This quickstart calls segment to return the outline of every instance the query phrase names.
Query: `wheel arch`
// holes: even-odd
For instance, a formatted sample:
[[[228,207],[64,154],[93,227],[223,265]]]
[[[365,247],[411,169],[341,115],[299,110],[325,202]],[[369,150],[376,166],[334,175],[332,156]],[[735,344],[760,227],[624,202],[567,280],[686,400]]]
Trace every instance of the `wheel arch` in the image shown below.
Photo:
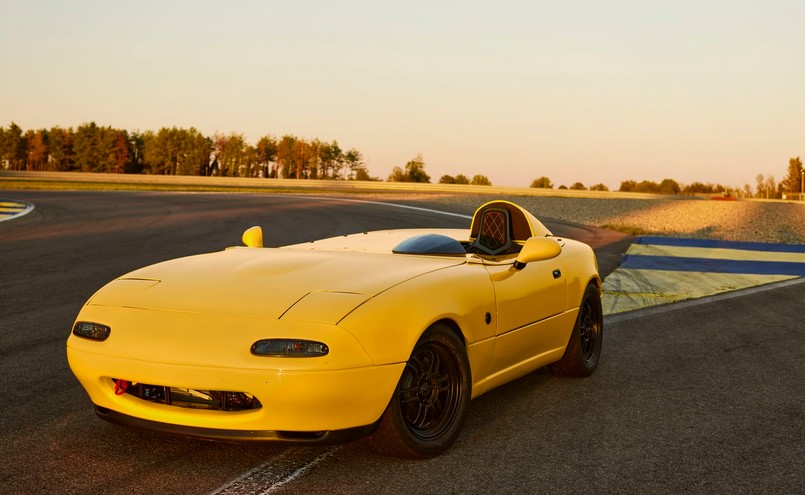
[[[355,336],[377,365],[400,363],[407,360],[416,344],[427,330],[436,324],[443,324],[458,336],[466,349],[479,342],[488,340],[495,335],[494,325],[489,325],[487,314],[495,314],[495,295],[489,276],[482,266],[470,267],[463,266],[431,273],[406,281],[372,298],[337,324]]]
[[[592,249],[588,245],[575,241],[567,239],[562,253],[563,263],[567,278],[568,302],[568,309],[578,308],[586,288],[593,283],[600,294],[602,285],[598,271],[595,255]]]
[[[601,277],[596,274],[592,276],[591,276],[588,281],[586,285],[587,286],[591,285],[591,284],[595,286],[599,291],[600,292],[602,288],[602,283],[600,278]]]
[[[465,336],[461,328],[458,323],[454,320],[450,318],[443,318],[436,321],[427,327],[423,332],[424,333],[435,325],[442,324],[450,328],[458,337],[464,345],[466,350],[467,341]]]

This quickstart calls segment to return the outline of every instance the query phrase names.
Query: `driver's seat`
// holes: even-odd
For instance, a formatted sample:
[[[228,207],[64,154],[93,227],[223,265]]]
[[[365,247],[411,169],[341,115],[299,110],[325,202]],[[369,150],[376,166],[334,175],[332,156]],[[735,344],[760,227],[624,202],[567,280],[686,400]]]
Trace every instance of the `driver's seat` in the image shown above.
[[[490,255],[496,255],[506,253],[509,251],[512,245],[510,212],[505,208],[490,207],[483,210],[477,218],[479,223],[477,236],[470,246],[469,252],[481,252]]]
[[[466,248],[469,253],[482,254],[493,256],[518,253],[528,239],[534,236],[552,236],[551,232],[533,215],[518,205],[504,200],[494,200],[482,205],[476,210],[471,223],[469,241]]]

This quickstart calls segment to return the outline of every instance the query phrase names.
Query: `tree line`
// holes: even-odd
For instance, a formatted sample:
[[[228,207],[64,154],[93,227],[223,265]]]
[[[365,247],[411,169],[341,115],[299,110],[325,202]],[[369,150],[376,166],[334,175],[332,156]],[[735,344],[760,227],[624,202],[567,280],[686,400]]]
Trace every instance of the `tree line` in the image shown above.
[[[425,163],[421,153],[416,155],[413,159],[406,163],[405,167],[394,167],[387,180],[390,182],[411,182],[430,183],[431,177],[425,171]],[[479,174],[474,175],[472,179],[463,174],[458,174],[455,176],[445,174],[437,181],[441,184],[492,185],[491,181],[485,175]]]
[[[24,131],[13,122],[6,128],[0,126],[0,165],[6,170],[104,172],[109,173],[142,173],[164,175],[210,175],[240,177],[371,180],[361,154],[357,149],[342,150],[336,141],[326,142],[318,139],[308,140],[289,135],[279,138],[269,135],[261,137],[255,145],[248,144],[240,133],[204,135],[194,128],[163,127],[157,131],[132,132],[107,126],[99,126],[94,122],[83,124],[74,129],[57,127]]]
[[[800,157],[790,158],[786,176],[781,182],[777,183],[773,175],[766,176],[759,174],[756,178],[756,185],[754,189],[751,185],[746,184],[741,188],[734,188],[718,184],[695,182],[683,186],[673,179],[665,179],[659,183],[645,180],[638,182],[634,180],[624,180],[617,191],[673,195],[683,194],[687,195],[706,194],[714,194],[735,197],[750,197],[772,199],[778,199],[803,193],[803,165]],[[558,189],[605,191],[609,190],[605,184],[598,184],[588,187],[579,181],[568,187],[561,184]],[[548,176],[542,176],[533,180],[530,187],[537,188],[553,189],[554,185]]]
[[[381,180],[370,176],[361,152],[354,148],[344,151],[336,141],[308,140],[289,135],[279,138],[269,135],[263,136],[253,145],[246,142],[241,133],[204,135],[194,128],[163,127],[157,131],[133,132],[108,126],[99,126],[94,122],[83,124],[74,129],[57,127],[25,131],[13,122],[6,128],[0,126],[0,167],[7,170],[46,171],[66,171],[245,177],[315,179]],[[738,197],[777,198],[802,192],[803,166],[800,157],[790,159],[786,177],[778,183],[772,175],[757,175],[755,188],[746,183],[742,188],[733,188],[718,184],[695,182],[684,186],[671,178],[660,182],[627,180],[621,182],[619,191],[675,195],[680,194],[717,194]],[[425,170],[425,161],[420,153],[401,167],[395,166],[386,181],[431,183],[431,177]],[[471,178],[461,173],[454,175],[443,175],[438,182],[442,184],[493,185],[486,175],[476,174]],[[557,189],[608,191],[608,187],[600,183],[588,187],[579,181],[570,186],[560,185]],[[530,188],[554,189],[554,184],[546,175],[532,181]]]

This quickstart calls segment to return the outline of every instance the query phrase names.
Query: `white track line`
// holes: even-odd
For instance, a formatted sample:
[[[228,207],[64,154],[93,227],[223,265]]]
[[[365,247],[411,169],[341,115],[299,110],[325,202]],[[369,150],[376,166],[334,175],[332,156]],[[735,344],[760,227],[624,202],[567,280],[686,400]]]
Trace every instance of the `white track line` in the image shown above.
[[[360,200],[342,200],[343,201],[349,201],[373,204],[390,206],[400,208],[401,208],[444,215],[457,217],[465,219],[472,220],[472,215],[468,215],[449,212],[426,208],[399,204],[393,203],[389,203],[372,201]]]
[[[279,195],[285,197],[293,197],[301,199],[310,199],[312,198],[321,200],[346,202],[361,203],[387,206],[431,213],[455,217],[472,220],[472,215],[468,215],[432,209],[407,205],[377,201],[364,200],[345,198],[322,197],[318,196],[305,196]]]
[[[209,495],[250,495],[255,494],[266,495],[274,492],[302,476],[319,463],[331,456],[342,447],[336,446],[323,451],[319,449],[309,447],[305,448],[290,448],[277,457],[271,459],[215,490]],[[314,458],[313,455],[319,453]]]
[[[19,218],[29,213],[35,209],[35,205],[26,202],[15,200],[4,200],[0,199],[0,202],[5,202],[21,204],[26,205],[26,207],[23,211],[16,213],[12,215],[0,215],[0,222],[17,218]]]

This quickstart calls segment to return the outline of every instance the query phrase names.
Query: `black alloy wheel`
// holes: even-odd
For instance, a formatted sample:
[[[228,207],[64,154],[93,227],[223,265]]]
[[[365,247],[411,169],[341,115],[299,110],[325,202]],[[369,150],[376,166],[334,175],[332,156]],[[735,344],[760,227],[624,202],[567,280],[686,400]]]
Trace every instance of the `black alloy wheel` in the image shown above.
[[[592,298],[586,296],[580,309],[580,321],[579,328],[581,351],[581,356],[585,363],[590,364],[597,358],[596,351],[601,351],[598,349],[599,343],[598,336],[601,330],[602,325],[600,325],[593,304]]]
[[[600,359],[603,341],[603,315],[600,291],[596,285],[591,283],[587,287],[582,297],[577,318],[564,354],[560,360],[550,366],[554,374],[568,376],[589,376],[594,372]]]
[[[441,435],[454,419],[458,410],[461,390],[458,365],[447,347],[437,341],[427,341],[415,349],[404,370],[398,391],[404,421],[413,434],[424,440],[436,438]]]
[[[436,324],[425,333],[415,347],[403,371],[396,390],[377,430],[370,439],[371,444],[382,453],[403,457],[418,458],[432,457],[445,451],[458,437],[465,418],[471,394],[469,363],[463,343],[453,330],[445,325]]]

